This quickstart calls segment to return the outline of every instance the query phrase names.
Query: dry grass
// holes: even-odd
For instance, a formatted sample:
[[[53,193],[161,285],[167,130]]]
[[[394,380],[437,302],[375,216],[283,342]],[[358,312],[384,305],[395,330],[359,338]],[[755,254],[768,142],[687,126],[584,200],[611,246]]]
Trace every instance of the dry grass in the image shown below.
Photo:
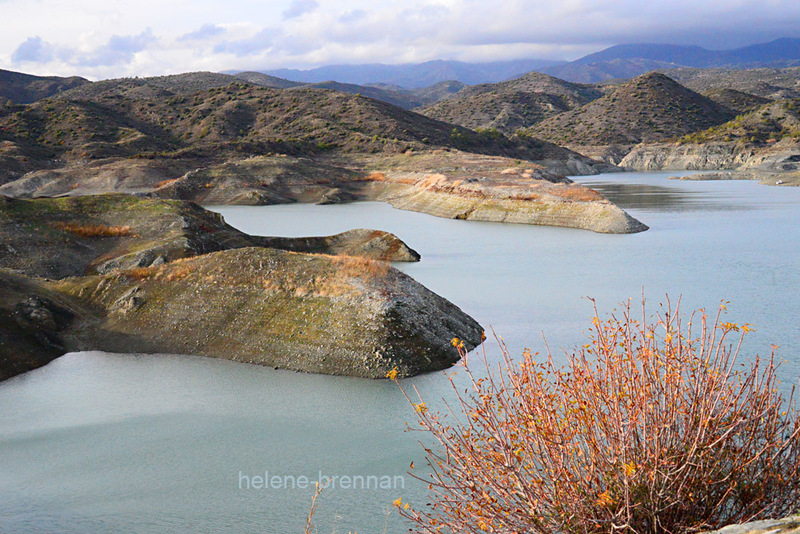
[[[155,267],[140,267],[124,270],[123,273],[127,278],[134,280],[144,280],[151,279],[172,282],[186,279],[195,270],[195,266],[191,264],[175,265],[182,260],[177,260],[169,264]]]
[[[386,181],[386,174],[381,172],[373,172],[366,177],[365,180],[369,181],[373,181],[380,182]]]
[[[578,185],[570,185],[563,187],[557,187],[550,189],[550,193],[558,197],[569,200],[583,202],[590,202],[603,200],[603,196],[595,190]]]
[[[61,230],[83,237],[89,238],[102,237],[128,237],[134,235],[130,226],[87,225],[85,224],[59,222],[54,225]]]
[[[162,278],[168,282],[171,282],[186,279],[194,270],[194,265],[188,265],[174,266],[166,271],[166,275]]]
[[[390,267],[389,263],[356,256],[328,256],[331,260],[337,270],[337,274],[347,277],[361,277],[367,279],[386,276]]]
[[[180,180],[180,178],[177,178],[173,179],[169,179],[163,180],[155,184],[155,186],[154,186],[156,189],[170,185]]]
[[[137,267],[139,268],[134,268],[123,271],[124,276],[132,280],[144,280],[152,278],[156,275],[156,269],[152,267]]]

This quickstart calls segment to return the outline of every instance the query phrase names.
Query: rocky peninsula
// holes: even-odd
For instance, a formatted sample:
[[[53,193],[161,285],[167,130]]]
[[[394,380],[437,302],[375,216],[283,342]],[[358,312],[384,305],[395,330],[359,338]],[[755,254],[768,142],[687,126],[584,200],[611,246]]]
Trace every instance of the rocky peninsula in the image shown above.
[[[371,230],[358,230],[323,238],[276,238],[249,236],[227,225],[220,216],[189,202],[115,194],[51,199],[28,200],[0,198],[0,287],[0,380],[40,366],[68,351],[91,350],[202,355],[301,371],[379,378],[395,367],[401,377],[446,368],[459,359],[449,340],[456,336],[472,348],[481,341],[482,327],[456,307],[390,266],[389,261],[418,261],[419,255],[390,233]]]

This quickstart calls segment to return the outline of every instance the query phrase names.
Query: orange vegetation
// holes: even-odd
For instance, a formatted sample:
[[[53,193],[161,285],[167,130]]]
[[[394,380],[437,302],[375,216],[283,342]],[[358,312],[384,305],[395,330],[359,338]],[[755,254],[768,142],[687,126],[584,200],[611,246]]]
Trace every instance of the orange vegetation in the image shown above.
[[[566,358],[566,366],[557,365],[550,353],[542,356],[526,351],[514,362],[501,342],[501,366],[490,365],[484,353],[480,370],[474,376],[469,357],[458,338],[452,343],[463,359],[463,372],[449,378],[457,398],[447,405],[459,413],[429,411],[415,388],[413,398],[403,389],[416,414],[426,445],[431,496],[428,505],[409,508],[396,505],[401,515],[413,523],[416,532],[622,534],[673,534],[718,529],[725,525],[772,517],[783,517],[797,510],[797,495],[800,490],[800,416],[792,399],[780,394],[774,356],[741,360],[738,353],[750,325],[720,321],[723,305],[712,323],[701,309],[683,323],[678,309],[667,301],[661,312],[648,320],[643,304],[635,319],[629,304],[606,320],[599,318],[596,308],[588,342]]]
[[[584,202],[589,202],[603,200],[602,195],[596,191],[579,185],[570,185],[563,187],[554,187],[548,191],[555,196],[569,200]]]
[[[75,223],[67,223],[59,222],[54,225],[60,229],[82,237],[92,238],[93,237],[124,237],[133,235],[130,226],[87,225]]]

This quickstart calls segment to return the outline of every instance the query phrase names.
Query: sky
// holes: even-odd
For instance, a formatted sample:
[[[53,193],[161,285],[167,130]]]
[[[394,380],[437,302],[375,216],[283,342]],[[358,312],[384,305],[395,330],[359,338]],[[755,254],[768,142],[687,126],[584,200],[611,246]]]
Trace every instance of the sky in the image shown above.
[[[530,58],[572,60],[615,44],[648,42],[697,45],[713,49],[732,48],[783,37],[800,37],[800,3],[796,0],[547,0],[135,0],[0,0],[0,68],[39,75],[82,76],[93,80],[129,76],[149,76],[193,71],[264,70],[280,68],[310,68],[329,64],[412,63],[441,59],[477,62]]]

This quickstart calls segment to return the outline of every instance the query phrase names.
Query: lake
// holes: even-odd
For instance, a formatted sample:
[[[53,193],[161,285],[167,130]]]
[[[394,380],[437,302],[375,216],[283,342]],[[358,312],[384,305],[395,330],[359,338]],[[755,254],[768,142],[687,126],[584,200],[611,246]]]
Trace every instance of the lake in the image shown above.
[[[394,498],[424,504],[425,487],[406,474],[413,460],[416,474],[425,470],[417,434],[403,431],[415,417],[393,382],[300,374],[204,358],[158,355],[117,355],[89,352],[65,355],[45,367],[0,384],[0,532],[302,532],[315,480],[338,480],[319,496],[315,520],[319,532],[402,533],[408,529],[390,509]],[[543,334],[556,356],[585,341],[592,314],[591,296],[603,315],[631,297],[636,306],[644,290],[650,313],[668,296],[687,312],[699,307],[714,311],[723,300],[730,302],[725,320],[756,325],[745,347],[748,354],[768,353],[774,343],[784,364],[779,375],[789,386],[800,374],[800,284],[800,189],[768,187],[752,182],[671,181],[666,173],[626,173],[574,178],[597,189],[651,227],[647,232],[630,235],[604,235],[580,230],[448,220],[371,203],[323,206],[215,207],[231,225],[252,234],[296,236],[325,235],[360,227],[392,231],[422,255],[422,262],[396,266],[451,301],[502,337],[514,355],[526,347],[541,352]],[[438,373],[403,381],[418,386],[428,400],[446,395],[446,378]],[[491,360],[499,356],[495,342],[486,346]]]

